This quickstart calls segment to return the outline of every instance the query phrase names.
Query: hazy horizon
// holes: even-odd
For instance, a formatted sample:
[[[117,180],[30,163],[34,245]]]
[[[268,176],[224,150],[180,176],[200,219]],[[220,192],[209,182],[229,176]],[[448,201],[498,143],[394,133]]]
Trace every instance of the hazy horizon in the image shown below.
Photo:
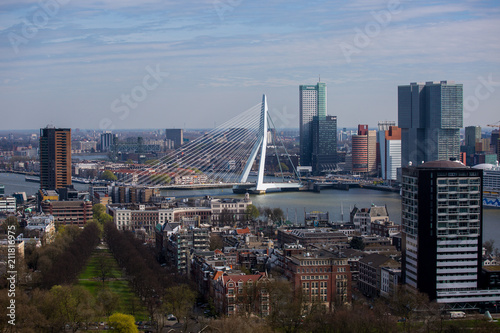
[[[90,0],[4,0],[0,5],[0,107],[2,111],[1,130],[44,127],[50,123],[57,127],[111,129],[150,128],[212,128],[258,104],[263,93],[267,95],[270,114],[277,120],[277,127],[299,127],[299,85],[326,82],[328,91],[328,114],[338,116],[338,128],[367,124],[373,129],[380,120],[397,120],[397,86],[417,82],[449,80],[464,84],[464,126],[493,124],[498,121],[498,107],[500,100],[500,3],[495,1],[435,1],[428,3],[404,0],[302,1],[201,0],[180,2],[157,0],[136,1]]]

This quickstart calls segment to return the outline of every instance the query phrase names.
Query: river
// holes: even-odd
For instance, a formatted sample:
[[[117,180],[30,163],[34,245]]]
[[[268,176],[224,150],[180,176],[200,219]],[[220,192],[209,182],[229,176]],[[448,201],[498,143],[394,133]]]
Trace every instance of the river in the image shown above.
[[[391,219],[397,223],[401,223],[401,203],[400,196],[396,193],[356,188],[347,191],[333,190],[323,190],[319,193],[311,192],[282,192],[251,196],[254,205],[260,207],[281,208],[291,222],[303,223],[305,211],[309,212],[315,210],[329,213],[331,221],[349,221],[349,210],[355,205],[359,208],[369,207],[373,204],[378,205],[386,205]],[[5,173],[0,173],[0,184],[4,184],[6,195],[16,192],[24,192],[28,195],[35,194],[39,187],[39,183],[25,182],[24,175]],[[483,208],[483,240],[495,240],[495,245],[500,248],[500,208]],[[234,195],[231,189],[212,189],[210,190],[194,190],[162,191],[162,195],[179,197],[200,196],[210,195],[216,197],[243,197],[243,195]],[[88,190],[88,185],[75,183],[74,186],[79,190]],[[343,220],[341,213],[343,207]]]

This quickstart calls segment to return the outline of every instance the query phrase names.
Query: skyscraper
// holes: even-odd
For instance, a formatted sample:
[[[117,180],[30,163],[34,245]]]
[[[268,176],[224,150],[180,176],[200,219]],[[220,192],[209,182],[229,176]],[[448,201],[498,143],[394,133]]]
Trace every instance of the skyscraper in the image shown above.
[[[465,145],[468,146],[475,146],[476,141],[481,139],[481,127],[479,126],[468,126],[466,127],[465,128]]]
[[[313,147],[312,154],[312,165],[314,173],[320,173],[321,171],[332,170],[334,169],[337,162],[337,116],[326,116],[324,117],[316,116],[313,118],[312,135],[313,140],[312,147]]]
[[[413,165],[418,165],[425,161],[446,160],[453,158],[459,159],[460,151],[460,130],[463,126],[463,86],[452,82],[442,81],[437,83],[429,82],[422,84],[413,83],[398,87],[398,125],[402,131],[402,165],[406,167],[411,161]]]
[[[183,143],[183,130],[181,129],[166,129],[166,139],[174,142],[174,148],[179,148]]]
[[[384,131],[380,131],[379,134],[384,134],[379,136],[379,140],[380,154],[381,164],[382,178],[386,180],[397,180],[397,169],[401,167],[401,129],[396,126],[390,126],[388,130]]]
[[[481,126],[469,126],[465,128],[465,136],[464,145],[460,146],[460,152],[465,154],[465,160],[466,165],[471,166],[469,165],[474,165],[474,155],[476,151],[476,144],[481,138]]]
[[[458,303],[475,302],[481,294],[478,283],[481,270],[482,246],[482,170],[471,169],[455,161],[431,161],[417,166],[403,167],[402,176],[402,272],[404,281],[409,285],[429,295],[430,299],[442,303]]]
[[[388,129],[389,131],[390,126],[396,126],[396,122],[394,121],[379,121],[378,123],[377,140],[376,146],[377,162],[377,168],[379,171],[379,176],[382,172],[381,159],[382,159],[381,150],[381,145],[385,140],[385,133]]]
[[[71,153],[71,129],[67,128],[51,128],[47,127],[40,130],[40,189],[52,190],[65,187],[72,184]]]
[[[368,130],[368,125],[358,125],[358,130],[356,135],[352,135],[352,173],[374,173],[376,170],[376,130]]]
[[[312,130],[312,126],[313,118],[316,116],[324,118],[327,114],[326,83],[318,82],[317,85],[300,85],[299,88],[300,129],[300,164],[303,166],[311,166],[312,164],[313,143]]]

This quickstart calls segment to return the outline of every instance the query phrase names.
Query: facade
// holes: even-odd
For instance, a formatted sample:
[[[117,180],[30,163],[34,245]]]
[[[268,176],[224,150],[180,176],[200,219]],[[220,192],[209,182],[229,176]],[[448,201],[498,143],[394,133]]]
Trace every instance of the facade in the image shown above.
[[[372,205],[371,207],[358,209],[355,205],[353,209],[350,213],[351,221],[354,225],[355,230],[362,234],[372,234],[371,227],[373,223],[389,222],[389,217],[388,212],[386,206],[378,206]]]
[[[41,203],[41,208],[44,213],[47,214],[53,215],[55,222],[60,224],[67,225],[74,225],[82,227],[93,217],[92,204],[89,200],[65,201],[54,201],[46,200]]]
[[[401,269],[398,264],[398,267],[388,267],[390,266],[380,268],[380,296],[387,298],[389,298],[396,295],[398,285],[400,284],[401,276]]]
[[[217,312],[227,316],[249,314],[255,314],[261,317],[269,316],[269,293],[266,288],[267,277],[262,273],[250,275],[234,274],[217,274],[213,282],[214,294],[214,305]]]
[[[246,219],[246,212],[248,205],[252,204],[252,202],[249,198],[249,196],[245,196],[245,199],[236,199],[228,198],[214,199],[210,200],[210,207],[212,214],[212,222],[215,224],[233,224],[237,221],[242,221]]]
[[[143,187],[119,186],[113,186],[106,190],[107,191],[101,190],[106,194],[110,196],[113,203],[147,203],[151,201],[151,199],[156,193],[154,189]]]
[[[169,140],[173,141],[175,150],[176,149],[179,148],[183,143],[183,130],[181,129],[166,129],[166,139]]]
[[[356,174],[361,173],[365,174],[368,173],[372,173],[376,172],[376,131],[372,130],[373,131],[368,130],[368,125],[358,125],[358,130],[356,135],[352,135],[352,173]]]
[[[208,251],[210,246],[210,238],[208,229],[200,228],[181,228],[176,232],[172,233],[165,241],[164,247],[166,251],[166,257],[176,268],[179,273],[190,275],[191,251]]]
[[[284,274],[292,283],[295,290],[302,290],[306,300],[311,303],[319,300],[323,304],[332,310],[334,306],[349,304],[351,299],[351,276],[350,267],[347,260],[325,250],[300,250],[284,256],[280,258],[282,266],[284,270]]]
[[[312,124],[312,165],[314,173],[320,173],[321,171],[334,170],[337,162],[337,116],[324,116],[326,117],[314,116]]]
[[[326,83],[319,82],[315,85],[299,85],[299,102],[300,122],[299,126],[300,134],[300,166],[311,166],[312,164],[313,142],[312,135],[313,131],[312,127],[313,119],[316,116],[322,118],[326,117],[327,111]]]
[[[398,86],[398,125],[401,129],[402,157],[402,166],[415,165],[420,165],[423,161],[448,160],[452,158],[459,160],[460,150],[460,130],[463,126],[463,86],[452,82],[442,81],[437,83],[429,82],[423,84],[411,83],[410,85]]]
[[[392,221],[383,221],[377,220],[379,221],[371,222],[370,225],[371,234],[383,237],[392,237],[400,233],[401,231],[401,225],[397,224]]]
[[[396,126],[396,122],[394,121],[389,121],[385,120],[387,121],[379,121],[378,123],[377,136],[377,167],[379,171],[379,175],[381,171],[381,161],[382,157],[381,150],[381,145],[384,140],[385,136],[385,131],[389,130],[390,126]]]
[[[165,225],[166,223],[179,222],[185,219],[195,219],[200,223],[209,223],[211,220],[211,211],[209,207],[179,207],[163,208],[156,206],[136,205],[114,206],[108,206],[108,210],[113,219],[115,224],[119,230],[132,230],[145,229],[147,233],[152,233],[157,224]]]
[[[17,204],[16,199],[17,198],[11,197],[4,197],[0,196],[0,213],[16,213]]]
[[[358,287],[363,294],[370,297],[377,297],[381,296],[382,285],[384,282],[384,291],[388,293],[390,282],[382,279],[382,268],[386,268],[391,269],[391,268],[398,269],[400,265],[394,260],[379,254],[371,254],[359,260],[359,266]],[[394,291],[394,284],[392,288]]]
[[[378,135],[379,139],[379,145],[381,172],[382,178],[385,180],[397,180],[397,172],[398,168],[401,168],[401,129],[396,126],[390,126],[388,130],[383,131],[379,131]]]
[[[29,230],[30,232],[35,234],[37,238],[41,240],[42,245],[48,244],[53,242],[55,238],[56,233],[54,217],[51,215],[46,216],[36,216],[32,217],[27,220],[27,224],[25,227],[25,232]]]
[[[403,167],[402,192],[402,273],[405,283],[429,295],[430,299],[439,303],[458,304],[468,304],[485,300],[494,300],[496,296],[492,292],[479,290],[478,280],[481,272],[482,238],[482,170],[471,169],[458,162],[452,161],[435,161],[425,163],[417,167]]]
[[[190,274],[192,280],[195,283],[197,290],[202,298],[207,301],[210,298],[214,299],[213,279],[217,271],[221,272],[231,270],[227,262],[226,257],[219,249],[214,251],[194,251],[192,255]]]
[[[72,184],[71,154],[71,129],[67,128],[51,128],[47,127],[40,130],[40,188],[45,189],[52,190],[65,187]]]

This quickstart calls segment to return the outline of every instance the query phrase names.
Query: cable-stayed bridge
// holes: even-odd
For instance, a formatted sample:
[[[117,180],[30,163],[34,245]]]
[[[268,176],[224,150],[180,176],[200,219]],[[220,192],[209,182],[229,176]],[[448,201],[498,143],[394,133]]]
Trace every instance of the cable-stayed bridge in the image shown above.
[[[262,102],[254,106],[210,131],[161,158],[151,165],[141,167],[130,174],[124,181],[124,185],[143,186],[153,188],[191,188],[224,187],[232,186],[235,193],[265,193],[271,191],[286,191],[299,190],[302,186],[299,176],[280,137],[276,135],[273,139],[273,146],[280,171],[280,177],[273,177],[272,181],[265,181],[266,154],[268,149],[268,133],[277,133],[268,131],[275,128],[273,122],[268,112],[267,99],[263,94]],[[288,173],[283,170],[287,164],[291,167]],[[280,149],[284,154],[278,154],[278,144],[282,145]]]

